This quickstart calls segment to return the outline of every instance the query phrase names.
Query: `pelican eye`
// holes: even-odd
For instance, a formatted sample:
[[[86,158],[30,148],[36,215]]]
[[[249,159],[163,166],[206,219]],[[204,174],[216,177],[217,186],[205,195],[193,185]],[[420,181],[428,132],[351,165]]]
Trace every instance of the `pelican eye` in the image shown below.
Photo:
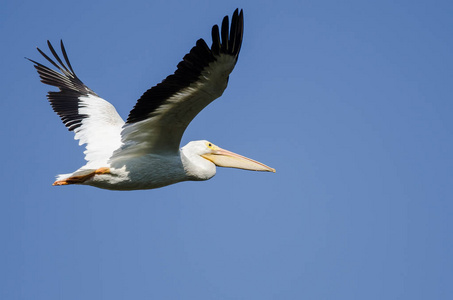
[[[213,147],[212,143],[207,143],[207,145],[210,149],[211,148]]]

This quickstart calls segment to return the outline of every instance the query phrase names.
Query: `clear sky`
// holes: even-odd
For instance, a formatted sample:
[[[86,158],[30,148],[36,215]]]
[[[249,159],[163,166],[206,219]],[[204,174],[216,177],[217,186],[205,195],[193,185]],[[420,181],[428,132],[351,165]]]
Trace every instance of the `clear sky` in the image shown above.
[[[449,1],[163,1],[57,1],[5,0],[0,5],[1,128],[2,156],[0,215],[0,299],[394,299],[453,299],[453,165],[452,152],[453,116],[453,2]],[[220,146],[268,164],[278,170],[273,174],[219,168],[216,176],[207,182],[187,182],[149,191],[115,192],[81,186],[51,187],[55,174],[72,172],[84,163],[82,151],[44,98],[50,87],[41,84],[33,67],[24,57],[44,62],[34,47],[45,49],[47,38],[56,44],[63,39],[75,71],[84,83],[115,106],[124,119],[144,91],[168,76],[200,36],[211,44],[210,28],[237,7],[244,8],[245,30],[241,55],[223,96],[202,112],[189,126],[182,143],[205,138]]]

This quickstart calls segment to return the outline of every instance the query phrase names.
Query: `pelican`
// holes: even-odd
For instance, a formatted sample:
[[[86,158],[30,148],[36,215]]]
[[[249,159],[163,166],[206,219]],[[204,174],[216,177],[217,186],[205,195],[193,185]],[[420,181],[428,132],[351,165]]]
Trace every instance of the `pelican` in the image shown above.
[[[184,131],[194,117],[211,102],[222,95],[227,85],[228,79],[237,61],[242,42],[243,32],[243,12],[236,9],[233,14],[230,29],[228,15],[223,18],[220,33],[218,24],[212,27],[212,45],[210,49],[202,38],[196,44],[177,66],[176,71],[167,77],[160,83],[146,91],[138,100],[125,122],[119,115],[113,105],[100,97],[77,77],[70,63],[63,42],[59,42],[64,59],[64,63],[48,40],[48,47],[56,62],[38,48],[39,52],[56,70],[30,59],[39,74],[42,83],[58,87],[59,91],[49,91],[47,97],[52,107],[69,131],[73,131],[80,145],[85,144],[85,159],[87,163],[73,173],[58,175],[53,185],[59,186],[77,184],[112,190],[126,190],[153,189],[184,181],[199,181],[211,179],[216,173],[216,166],[258,171],[276,172],[272,167],[221,148],[206,140],[192,141],[180,149],[180,144]]]

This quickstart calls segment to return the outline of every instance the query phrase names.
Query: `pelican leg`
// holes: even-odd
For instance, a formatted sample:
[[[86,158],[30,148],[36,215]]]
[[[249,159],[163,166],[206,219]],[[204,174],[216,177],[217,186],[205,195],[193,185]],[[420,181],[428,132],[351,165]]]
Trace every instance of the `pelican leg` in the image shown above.
[[[110,168],[106,167],[102,167],[100,168],[95,171],[95,175],[111,174],[110,173]]]
[[[102,167],[91,172],[81,175],[72,176],[62,180],[58,180],[53,183],[53,186],[57,186],[73,184],[81,184],[87,180],[90,179],[96,175],[99,175],[110,174],[110,168],[106,167]]]

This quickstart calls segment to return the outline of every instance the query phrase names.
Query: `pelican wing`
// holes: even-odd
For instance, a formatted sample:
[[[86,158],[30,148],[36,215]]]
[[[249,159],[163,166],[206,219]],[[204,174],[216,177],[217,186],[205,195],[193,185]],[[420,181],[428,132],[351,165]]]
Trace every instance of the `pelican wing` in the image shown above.
[[[61,49],[66,65],[60,58],[49,41],[48,46],[58,64],[38,48],[38,50],[59,72],[49,68],[35,61],[31,60],[34,64],[43,83],[57,87],[59,92],[52,91],[48,92],[47,97],[53,109],[60,117],[66,127],[75,133],[75,139],[79,141],[79,145],[86,144],[85,158],[88,162],[87,167],[91,166],[95,168],[105,166],[114,150],[120,147],[121,143],[121,132],[124,122],[117,112],[113,105],[101,98],[84,84],[76,75],[72,68],[62,41],[61,42]]]
[[[223,20],[220,34],[218,25],[212,27],[212,45],[210,49],[203,39],[199,39],[196,44],[177,66],[175,73],[169,76],[159,84],[146,91],[138,101],[130,113],[122,132],[122,147],[113,155],[112,159],[127,159],[128,157],[142,155],[147,153],[178,152],[182,136],[186,128],[194,117],[206,106],[221,95],[227,86],[228,78],[236,63],[241,46],[243,33],[243,12],[236,9],[232,17],[230,29],[228,15]]]

